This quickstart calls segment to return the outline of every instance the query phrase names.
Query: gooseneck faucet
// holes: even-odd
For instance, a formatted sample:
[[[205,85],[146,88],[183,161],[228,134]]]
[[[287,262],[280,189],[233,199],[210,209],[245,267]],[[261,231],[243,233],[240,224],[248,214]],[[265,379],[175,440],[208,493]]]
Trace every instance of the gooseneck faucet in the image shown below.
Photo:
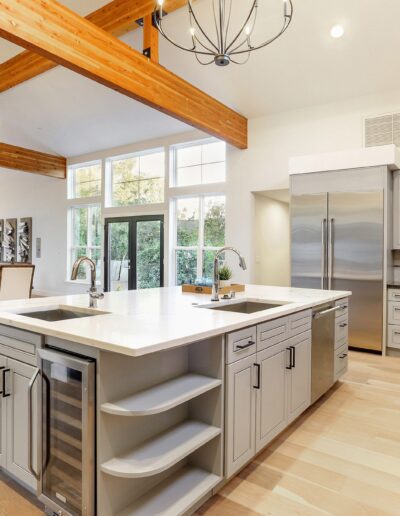
[[[219,258],[221,254],[230,251],[234,252],[239,258],[239,266],[244,270],[248,269],[247,268],[245,260],[238,250],[232,247],[223,247],[217,251],[214,257],[214,273],[212,289],[212,294],[211,301],[219,301],[219,294],[218,296],[219,288]]]
[[[97,308],[97,299],[104,299],[104,293],[97,292],[96,283],[96,265],[94,261],[88,257],[84,256],[78,258],[73,265],[71,275],[71,280],[73,281],[77,279],[78,274],[81,264],[86,262],[89,265],[91,273],[91,286],[89,292],[89,296],[90,300],[89,304],[90,308]]]

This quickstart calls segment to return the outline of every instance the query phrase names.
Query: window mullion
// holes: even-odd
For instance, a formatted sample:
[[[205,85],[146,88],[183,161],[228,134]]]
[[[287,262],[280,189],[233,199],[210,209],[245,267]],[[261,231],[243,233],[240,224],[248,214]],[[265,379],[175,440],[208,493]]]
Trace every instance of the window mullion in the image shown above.
[[[202,250],[204,245],[204,197],[198,197],[199,203],[199,238],[197,254],[197,276],[200,278],[203,274],[203,254]]]

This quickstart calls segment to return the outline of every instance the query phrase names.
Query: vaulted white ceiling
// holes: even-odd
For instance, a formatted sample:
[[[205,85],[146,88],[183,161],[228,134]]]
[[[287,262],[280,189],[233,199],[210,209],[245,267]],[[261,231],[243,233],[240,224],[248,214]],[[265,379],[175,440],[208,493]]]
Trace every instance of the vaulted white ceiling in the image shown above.
[[[400,16],[400,2],[396,0],[293,0],[295,11],[293,23],[285,35],[272,45],[253,54],[247,64],[240,66],[231,65],[223,70],[212,65],[206,67],[199,65],[192,55],[184,53],[162,40],[160,47],[160,63],[250,118],[275,112],[395,89],[400,82],[400,67],[396,65],[396,57],[400,48],[400,32],[397,27]],[[65,69],[60,67],[0,95],[0,140],[41,149],[70,156],[136,141],[184,131],[188,127],[183,124]],[[107,3],[103,0],[63,0],[65,4],[84,15]],[[185,9],[169,15],[166,24],[173,34],[182,34],[187,22]],[[21,50],[0,39],[0,62]],[[337,41],[329,36],[330,28],[339,22],[345,26],[345,36]],[[126,42],[140,49],[140,32],[123,37]],[[281,8],[281,0],[260,0],[260,4],[270,5],[274,13]],[[205,16],[211,0],[197,0],[200,15]],[[245,2],[233,2],[235,10],[237,5],[244,9]]]

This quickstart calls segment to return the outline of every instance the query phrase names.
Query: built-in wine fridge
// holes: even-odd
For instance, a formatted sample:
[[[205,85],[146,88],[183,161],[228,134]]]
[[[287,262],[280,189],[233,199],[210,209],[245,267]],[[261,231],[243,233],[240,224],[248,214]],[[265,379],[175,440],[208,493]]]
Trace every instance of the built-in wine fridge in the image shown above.
[[[39,366],[31,382],[31,397],[36,391],[33,387],[35,382],[39,383],[38,394],[42,411],[39,423],[38,464],[35,469],[32,458],[35,444],[31,442],[29,453],[31,470],[38,480],[39,499],[45,504],[47,514],[61,516],[95,516],[95,361],[52,349],[41,349],[39,353]],[[30,425],[32,428],[32,400],[30,400]]]

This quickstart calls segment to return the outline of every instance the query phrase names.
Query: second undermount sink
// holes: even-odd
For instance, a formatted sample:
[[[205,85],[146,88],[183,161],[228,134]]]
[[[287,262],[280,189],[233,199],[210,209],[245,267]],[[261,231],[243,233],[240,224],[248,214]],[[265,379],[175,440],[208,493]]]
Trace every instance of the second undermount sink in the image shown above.
[[[272,303],[249,301],[240,302],[210,306],[204,307],[209,309],[221,311],[226,311],[239,313],[250,314],[265,310],[275,308],[283,305],[280,303]]]
[[[81,311],[77,311],[69,309],[59,308],[53,308],[55,309],[32,311],[34,312],[25,312],[18,314],[23,316],[50,322],[54,322],[66,320],[75,319],[94,316],[98,315],[102,312],[95,311],[93,312]]]

